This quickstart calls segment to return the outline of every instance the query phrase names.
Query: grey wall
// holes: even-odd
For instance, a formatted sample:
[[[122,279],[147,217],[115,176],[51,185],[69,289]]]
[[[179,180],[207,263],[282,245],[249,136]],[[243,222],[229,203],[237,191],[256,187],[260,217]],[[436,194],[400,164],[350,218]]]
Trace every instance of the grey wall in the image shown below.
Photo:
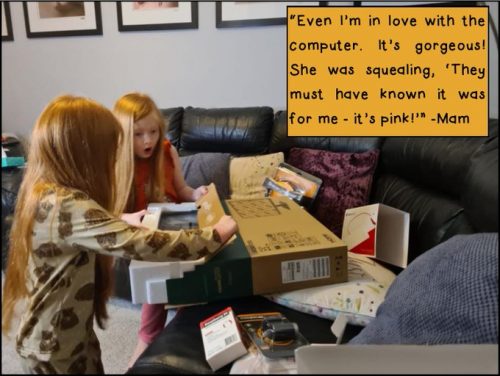
[[[14,42],[2,42],[2,131],[28,136],[37,117],[49,100],[62,93],[72,93],[91,97],[109,107],[125,92],[137,90],[150,94],[160,107],[181,106],[219,107],[268,105],[276,109],[284,109],[286,105],[286,26],[275,26],[215,29],[215,4],[211,2],[199,2],[199,29],[188,30],[119,32],[117,28],[117,14],[115,2],[101,2],[103,30],[103,36],[60,37],[27,39],[21,2],[10,2]],[[498,47],[490,36],[490,117],[498,117]],[[494,3],[492,13],[498,28],[498,3]]]
[[[160,107],[179,106],[197,106],[212,107],[265,105],[282,109],[286,107],[286,26],[276,26],[215,29],[215,3],[199,3],[199,28],[191,30],[176,30],[129,32],[119,32],[117,28],[117,14],[115,2],[101,2],[103,30],[103,36],[60,37],[28,39],[26,35],[22,3],[11,3],[14,42],[2,42],[2,132],[17,132],[25,135],[30,133],[37,116],[50,99],[63,92],[86,95],[111,107],[119,96],[131,90],[143,91],[151,95]]]

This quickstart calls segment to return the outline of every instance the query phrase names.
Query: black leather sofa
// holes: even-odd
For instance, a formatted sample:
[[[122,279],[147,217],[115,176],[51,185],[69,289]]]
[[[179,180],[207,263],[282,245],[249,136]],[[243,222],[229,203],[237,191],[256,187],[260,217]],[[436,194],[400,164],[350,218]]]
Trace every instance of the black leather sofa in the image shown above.
[[[268,107],[228,108],[207,109],[187,107],[167,108],[162,111],[168,125],[168,136],[182,156],[203,152],[224,152],[239,156],[262,154],[283,151],[286,155],[292,147],[299,147],[344,152],[360,152],[376,148],[380,150],[379,162],[375,173],[370,202],[387,204],[410,213],[409,263],[430,248],[456,235],[483,232],[498,232],[498,119],[488,121],[488,137],[287,137],[286,111],[274,111]],[[198,323],[203,319],[228,306],[232,306],[236,313],[263,310],[279,310],[298,323],[302,333],[312,342],[332,343],[336,339],[328,332],[331,322],[279,306],[262,297],[248,297],[216,302],[206,305],[183,308],[169,324],[166,329],[142,355],[128,372],[134,374],[169,373],[212,373],[205,360]],[[124,264],[116,264],[117,285],[123,288],[116,293],[126,298],[129,293],[127,284],[128,272]],[[358,332],[358,328],[350,326],[344,340],[348,340]],[[216,373],[227,373],[231,366],[226,366]],[[397,273],[401,270],[391,268]]]

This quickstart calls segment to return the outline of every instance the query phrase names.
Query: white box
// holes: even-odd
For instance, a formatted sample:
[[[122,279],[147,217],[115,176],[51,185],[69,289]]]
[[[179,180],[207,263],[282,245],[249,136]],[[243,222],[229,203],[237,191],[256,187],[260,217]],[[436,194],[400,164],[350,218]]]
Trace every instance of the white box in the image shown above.
[[[230,306],[221,311],[201,322],[200,326],[206,359],[213,371],[217,370],[243,355],[247,353],[246,347],[243,343],[234,314]]]
[[[345,213],[342,234],[342,239],[347,245],[348,251],[366,256],[404,268],[406,268],[408,261],[409,227],[409,213],[400,210],[383,204],[373,204],[354,208],[347,209]]]
[[[209,257],[204,257],[197,260],[161,262],[153,262],[132,260],[129,266],[129,271],[132,301],[135,304],[147,303],[152,304],[167,303],[168,299],[166,287],[166,279],[182,278],[185,272],[193,271],[197,265],[205,264]],[[162,212],[189,212],[197,210],[197,216],[200,227],[214,225],[222,216],[224,212],[215,188],[212,183],[209,187],[209,192],[201,198],[195,203],[189,202],[179,204],[169,203],[152,203],[148,205],[148,214],[145,215],[142,221],[143,226],[153,229],[157,229]],[[230,244],[230,240],[225,244]]]
[[[415,345],[343,345],[314,344],[303,346],[295,350],[297,374],[409,374],[498,374],[498,344],[488,345],[489,344]]]
[[[135,304],[145,303],[152,304],[156,304],[168,302],[166,283],[166,279],[178,278],[182,278],[185,272],[194,270],[196,265],[204,264],[206,261],[205,257],[197,260],[189,261],[155,262],[138,261],[132,260],[129,266],[129,271],[131,288],[132,302]]]

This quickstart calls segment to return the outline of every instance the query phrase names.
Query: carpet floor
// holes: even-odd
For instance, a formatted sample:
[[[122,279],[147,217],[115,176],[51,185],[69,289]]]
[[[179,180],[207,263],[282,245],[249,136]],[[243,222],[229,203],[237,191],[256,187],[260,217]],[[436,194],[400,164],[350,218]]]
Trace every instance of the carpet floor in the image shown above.
[[[134,305],[125,300],[114,298],[108,303],[109,318],[106,330],[101,330],[96,326],[95,331],[101,345],[103,366],[106,374],[124,374],[127,370],[127,365],[135,347],[137,339],[137,335],[140,319],[140,309],[141,305]],[[12,326],[14,328],[14,335],[10,335],[10,339],[2,334],[1,355],[2,359],[1,374],[23,374],[15,348],[15,331],[17,328],[17,322],[13,319]],[[3,272],[2,274],[2,288],[3,286]]]

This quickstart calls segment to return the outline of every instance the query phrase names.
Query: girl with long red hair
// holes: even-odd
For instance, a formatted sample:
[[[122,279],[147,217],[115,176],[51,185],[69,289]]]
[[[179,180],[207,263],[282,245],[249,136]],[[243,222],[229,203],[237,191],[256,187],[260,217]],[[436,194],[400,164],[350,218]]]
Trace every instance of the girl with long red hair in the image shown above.
[[[65,95],[56,98],[44,109],[36,123],[32,134],[26,169],[17,200],[10,240],[9,256],[2,300],[2,332],[8,333],[17,303],[24,300],[26,304],[17,333],[16,346],[25,373],[51,373],[70,374],[103,373],[100,346],[93,328],[94,319],[102,329],[107,318],[106,305],[112,286],[111,256],[150,261],[162,261],[196,259],[217,250],[238,228],[232,217],[224,216],[215,225],[196,230],[164,231],[149,230],[129,224],[140,223],[134,215],[123,216],[131,223],[119,219],[124,207],[117,198],[122,197],[121,186],[115,183],[115,166],[123,132],[119,122],[107,108],[88,98]]]

